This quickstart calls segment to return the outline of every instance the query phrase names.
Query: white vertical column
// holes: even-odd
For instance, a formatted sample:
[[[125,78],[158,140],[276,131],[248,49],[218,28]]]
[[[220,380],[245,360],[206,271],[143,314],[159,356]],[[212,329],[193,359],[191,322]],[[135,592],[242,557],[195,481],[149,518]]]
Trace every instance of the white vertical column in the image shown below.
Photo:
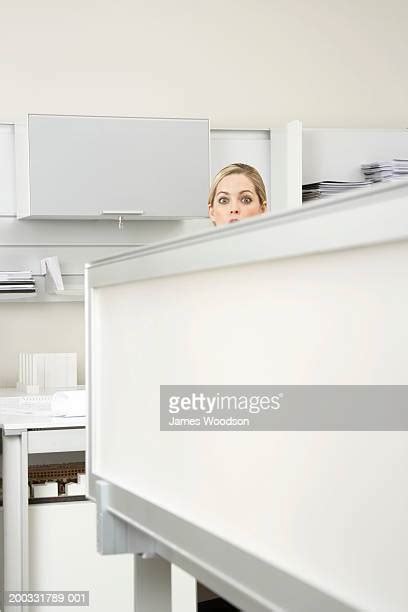
[[[270,129],[270,179],[269,208],[271,213],[281,212],[287,209],[287,144],[287,130],[283,128]]]
[[[287,159],[287,203],[288,209],[294,209],[302,207],[302,134],[303,130],[301,121],[295,120],[287,124],[287,147],[286,151]]]
[[[25,430],[8,432],[3,430],[3,507],[4,551],[4,590],[29,590],[28,561],[28,467],[27,444],[27,434]],[[15,612],[23,608],[19,606],[5,606],[5,610]]]

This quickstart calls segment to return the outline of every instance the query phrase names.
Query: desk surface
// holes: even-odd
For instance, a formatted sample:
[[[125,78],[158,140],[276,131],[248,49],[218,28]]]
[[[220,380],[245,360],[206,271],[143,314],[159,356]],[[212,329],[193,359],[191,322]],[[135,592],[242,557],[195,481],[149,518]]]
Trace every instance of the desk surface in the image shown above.
[[[2,388],[0,391],[0,429],[16,430],[21,429],[49,429],[64,428],[85,427],[87,424],[87,417],[62,417],[34,415],[19,413],[17,411],[18,402],[19,398],[28,395],[18,391],[14,388]],[[52,395],[52,391],[40,395]]]
[[[0,414],[0,429],[8,428],[8,430],[15,429],[46,429],[67,428],[86,427],[87,423],[87,417],[51,417],[32,415],[24,415]]]

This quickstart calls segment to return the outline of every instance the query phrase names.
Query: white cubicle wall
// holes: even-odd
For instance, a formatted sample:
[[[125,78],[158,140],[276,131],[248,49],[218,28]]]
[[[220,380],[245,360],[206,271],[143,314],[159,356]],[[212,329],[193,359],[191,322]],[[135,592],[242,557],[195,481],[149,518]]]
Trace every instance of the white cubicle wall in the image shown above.
[[[346,181],[360,181],[364,179],[361,170],[361,165],[375,162],[390,161],[394,159],[408,159],[408,129],[379,129],[335,128],[303,128],[301,133],[302,183],[306,184],[325,180]]]
[[[91,416],[90,443],[91,494],[95,495],[97,479],[109,484],[109,510],[151,538],[155,551],[185,569],[237,605],[250,612],[280,610],[293,612],[363,610],[370,612],[404,612],[408,607],[408,496],[405,479],[408,466],[408,433],[400,431],[378,432],[162,432],[159,428],[159,391],[162,384],[321,384],[390,385],[407,383],[408,237],[408,184],[375,187],[362,193],[335,198],[324,205],[310,206],[298,212],[260,218],[220,230],[151,247],[134,254],[95,262],[88,269],[88,328]]]

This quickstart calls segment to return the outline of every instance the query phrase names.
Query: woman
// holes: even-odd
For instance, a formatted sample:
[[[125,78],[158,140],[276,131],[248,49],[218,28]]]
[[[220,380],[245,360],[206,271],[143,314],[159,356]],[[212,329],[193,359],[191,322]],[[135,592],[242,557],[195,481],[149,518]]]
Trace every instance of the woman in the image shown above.
[[[240,163],[234,163],[220,170],[214,179],[209,195],[208,204],[209,212],[209,216],[215,226],[222,225],[239,221],[245,218],[265,213],[267,206],[266,189],[263,181],[259,173],[254,167]]]

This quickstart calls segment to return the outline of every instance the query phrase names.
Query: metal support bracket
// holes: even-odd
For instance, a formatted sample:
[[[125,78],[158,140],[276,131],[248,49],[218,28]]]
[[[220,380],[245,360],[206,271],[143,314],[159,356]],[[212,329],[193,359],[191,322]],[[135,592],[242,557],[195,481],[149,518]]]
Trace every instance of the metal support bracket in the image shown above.
[[[140,530],[131,525],[114,512],[110,506],[110,487],[109,483],[99,480],[96,484],[97,526],[97,549],[100,554],[117,554],[130,553],[143,556],[141,558],[153,558],[156,554],[156,545],[155,540]]]

